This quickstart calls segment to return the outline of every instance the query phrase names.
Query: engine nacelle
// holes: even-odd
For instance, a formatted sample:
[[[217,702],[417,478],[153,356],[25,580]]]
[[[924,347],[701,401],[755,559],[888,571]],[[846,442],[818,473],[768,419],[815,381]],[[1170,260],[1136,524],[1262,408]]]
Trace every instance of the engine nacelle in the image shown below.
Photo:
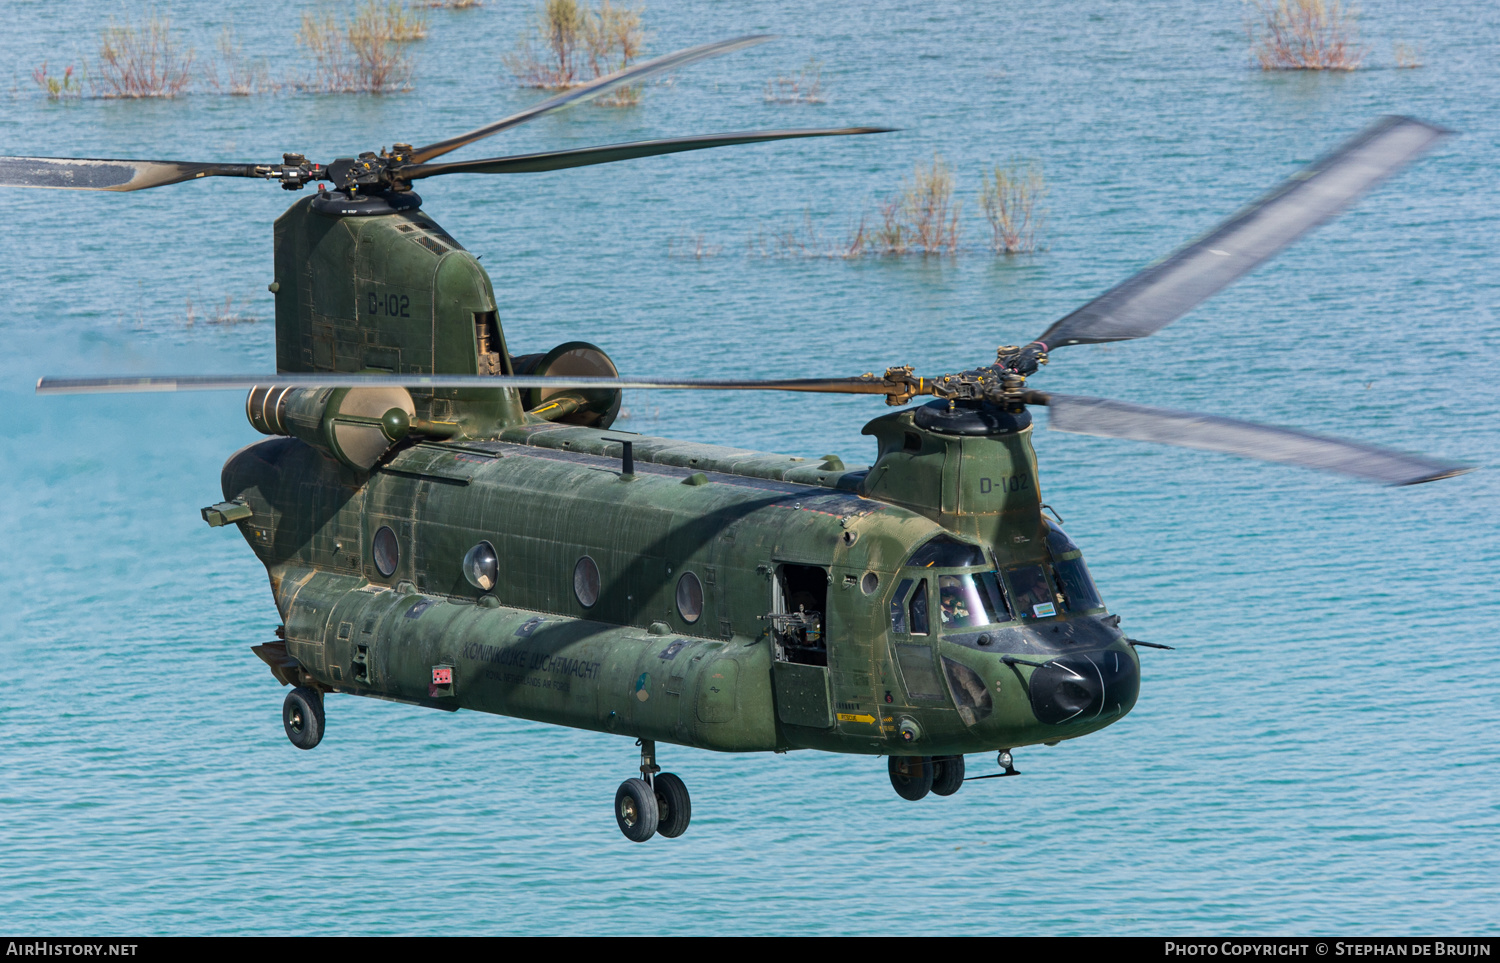
[[[587,389],[561,387],[522,389],[523,407],[529,412],[556,422],[598,428],[609,428],[618,414],[623,399],[620,389]],[[544,354],[513,356],[512,363],[515,375],[574,376],[618,378],[618,371],[606,353],[595,345],[579,341],[563,343]]]
[[[410,393],[403,387],[303,388],[274,386],[254,387],[248,395],[246,409],[251,426],[265,434],[295,437],[322,452],[355,469],[367,471],[410,431],[415,409]]]

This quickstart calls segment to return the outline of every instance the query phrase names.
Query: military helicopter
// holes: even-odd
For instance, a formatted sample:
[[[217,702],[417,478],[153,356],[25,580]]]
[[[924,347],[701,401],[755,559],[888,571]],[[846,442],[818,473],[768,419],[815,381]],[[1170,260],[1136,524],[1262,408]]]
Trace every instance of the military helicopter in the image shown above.
[[[685,782],[657,766],[657,742],[737,753],[807,749],[887,756],[892,787],[907,800],[955,793],[966,780],[1015,775],[1014,749],[1084,736],[1121,719],[1137,702],[1140,647],[1106,608],[1075,543],[1043,510],[1029,408],[1047,406],[1052,429],[1182,446],[1322,469],[1396,486],[1444,479],[1470,469],[1450,462],[1239,420],[1033,390],[1026,383],[1059,347],[1147,337],[1257,267],[1412,160],[1447,132],[1411,118],[1385,117],[1209,232],[1056,322],[1028,345],[1000,347],[993,362],[929,378],[904,365],[848,378],[774,380],[624,379],[602,348],[572,341],[539,353],[511,354],[489,275],[421,206],[413,182],[446,174],[545,171],[725,145],[881,132],[875,127],[731,133],[467,161],[437,160],[460,147],[630,83],[770,39],[755,35],[678,51],[560,94],[506,119],[418,149],[406,144],[321,165],[289,152],[279,164],[0,157],[0,186],[130,191],[212,176],[267,178],[291,190],[319,184],[275,221],[276,374],[40,379],[39,393],[248,389],[246,416],[269,439],[232,454],[222,470],[222,500],[201,510],[209,526],[236,525],[267,571],[282,625],[254,651],[284,686],[283,730],[296,748],[314,749],[326,733],[325,696],[342,692],[439,709],[492,712],[637,739],[640,773],[615,793],[614,818],[629,840],[681,836],[692,816]],[[871,466],[668,440],[612,430],[625,388],[875,394],[898,408],[921,396],[933,399],[871,420],[878,455]],[[996,751],[997,772],[966,778],[964,755]]]

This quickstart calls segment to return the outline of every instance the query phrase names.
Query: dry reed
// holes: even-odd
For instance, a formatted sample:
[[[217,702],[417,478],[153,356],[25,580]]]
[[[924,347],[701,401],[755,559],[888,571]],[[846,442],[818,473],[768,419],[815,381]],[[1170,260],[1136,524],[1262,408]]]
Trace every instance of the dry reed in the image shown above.
[[[1047,190],[1042,168],[1039,163],[1011,161],[1007,166],[994,165],[993,172],[982,175],[979,199],[981,209],[991,230],[991,247],[996,254],[1032,253],[1036,250],[1038,237],[1044,218],[1041,202]]]
[[[423,0],[417,5],[431,9],[474,9],[484,5],[484,0]]]
[[[800,103],[819,104],[827,102],[821,81],[821,62],[811,58],[796,76],[779,75],[772,81],[767,81],[764,98],[766,102],[777,103]]]
[[[1252,52],[1263,70],[1354,70],[1360,68],[1365,52],[1358,44],[1358,7],[1343,0],[1250,0],[1259,20],[1252,28]]]
[[[122,26],[111,22],[101,33],[98,65],[92,86],[96,95],[108,98],[171,98],[184,93],[190,84],[194,55],[192,50],[182,48],[172,39],[169,19],[151,10],[140,25],[127,19]]]
[[[248,298],[237,309],[231,296],[226,295],[222,304],[210,307],[205,314],[198,315],[193,299],[187,299],[183,323],[185,327],[193,327],[199,323],[221,326],[230,326],[259,323],[261,318],[250,313]]]
[[[412,60],[400,47],[390,13],[397,5],[380,4],[372,0],[358,9],[352,18],[339,23],[332,13],[305,13],[297,39],[314,59],[314,72],[300,86],[326,92],[358,92],[385,93],[411,89]]]
[[[1420,48],[1397,40],[1393,45],[1393,56],[1397,67],[1403,69],[1411,69],[1423,67],[1423,62]]]
[[[695,235],[670,239],[668,245],[668,257],[680,259],[705,259],[719,256],[723,251],[723,245],[711,242],[707,238],[702,232]]]
[[[941,155],[935,153],[931,165],[926,167],[919,163],[915,167],[911,179],[903,182],[900,192],[880,205],[880,223],[866,237],[865,249],[877,254],[902,254],[916,252],[924,254],[956,254],[962,231],[960,219],[962,202],[954,198],[954,177]]]
[[[216,93],[243,96],[273,92],[282,86],[271,79],[266,60],[252,61],[245,57],[242,47],[232,29],[226,26],[222,31],[217,43],[218,53],[216,59],[205,62],[204,79]]]
[[[641,10],[616,7],[608,0],[603,0],[597,9],[581,5],[575,0],[545,0],[534,13],[531,29],[518,41],[515,51],[501,58],[505,66],[522,86],[549,89],[560,89],[580,85],[625,68],[642,54],[646,39],[641,19]],[[595,101],[602,105],[629,106],[640,102],[640,85],[632,85]]]

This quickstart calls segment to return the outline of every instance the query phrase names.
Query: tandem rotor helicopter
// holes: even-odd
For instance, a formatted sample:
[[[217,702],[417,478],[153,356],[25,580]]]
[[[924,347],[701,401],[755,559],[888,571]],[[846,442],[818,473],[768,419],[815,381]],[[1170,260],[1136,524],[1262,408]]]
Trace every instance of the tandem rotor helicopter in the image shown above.
[[[271,165],[0,157],[0,186],[131,191],[213,176],[267,178],[292,191],[319,182],[274,223],[275,375],[40,379],[39,393],[246,389],[249,422],[271,438],[232,454],[222,472],[223,500],[201,512],[210,526],[236,525],[267,571],[281,620],[273,641],[252,647],[284,686],[283,728],[295,747],[313,749],[325,735],[325,695],[344,692],[445,710],[469,708],[638,739],[641,775],[624,780],[615,796],[615,819],[631,841],[684,833],[692,808],[683,780],[657,767],[657,742],[736,752],[806,749],[888,756],[892,786],[907,800],[961,788],[965,753],[998,752],[999,776],[1014,774],[1013,749],[1080,737],[1117,721],[1135,706],[1141,675],[1136,646],[1107,610],[1072,539],[1042,511],[1030,407],[1047,406],[1052,429],[1182,446],[1328,470],[1397,486],[1451,477],[1465,466],[1250,422],[1030,389],[1026,382],[1059,347],[1145,337],[1170,324],[1344,209],[1447,132],[1408,117],[1385,117],[1216,228],[1056,322],[1028,345],[1000,347],[994,362],[930,378],[903,366],[857,377],[783,380],[624,379],[601,348],[578,341],[519,356],[507,346],[491,281],[476,259],[422,210],[413,182],[443,174],[547,171],[734,144],[882,132],[870,127],[730,133],[466,161],[438,158],[522,123],[659,73],[771,39],[752,35],[672,53],[563,93],[498,122],[418,149],[406,144],[321,165],[294,153]],[[625,388],[826,392],[876,395],[893,407],[929,395],[933,400],[870,421],[879,454],[870,467],[635,435],[611,429]]]

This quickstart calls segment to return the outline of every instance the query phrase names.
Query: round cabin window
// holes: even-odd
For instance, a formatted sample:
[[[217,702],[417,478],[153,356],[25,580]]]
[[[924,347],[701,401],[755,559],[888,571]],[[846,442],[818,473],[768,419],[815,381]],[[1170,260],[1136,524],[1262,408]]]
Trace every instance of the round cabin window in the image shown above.
[[[873,572],[866,572],[861,581],[861,591],[867,596],[873,594],[879,586],[879,576]]]
[[[487,592],[493,589],[497,583],[498,575],[498,557],[492,544],[487,541],[481,541],[468,551],[463,560],[463,570],[466,580],[474,587]]]
[[[581,604],[585,607],[590,607],[597,602],[600,592],[600,575],[597,565],[591,557],[585,555],[579,559],[575,567],[573,578],[573,583],[575,594]]]
[[[397,537],[390,527],[382,526],[373,537],[372,556],[377,570],[382,577],[390,578],[395,572],[400,561],[400,552]]]
[[[701,616],[703,608],[703,593],[702,586],[697,576],[691,572],[685,572],[678,581],[676,593],[677,608],[682,618],[689,623],[696,623]]]

